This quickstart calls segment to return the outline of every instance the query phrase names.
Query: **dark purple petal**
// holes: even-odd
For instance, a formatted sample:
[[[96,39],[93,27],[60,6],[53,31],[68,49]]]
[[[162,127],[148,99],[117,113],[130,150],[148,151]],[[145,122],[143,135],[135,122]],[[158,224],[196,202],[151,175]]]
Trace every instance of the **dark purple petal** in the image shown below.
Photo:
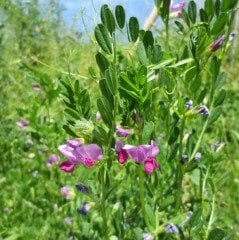
[[[75,185],[77,189],[81,192],[85,194],[88,194],[89,192],[89,191],[88,187],[87,187],[81,183],[77,183],[79,184]]]
[[[73,164],[71,163],[73,162],[67,161],[64,162],[60,164],[60,169],[68,173],[70,173],[74,171],[75,165]]]
[[[219,49],[222,45],[225,39],[225,35],[223,35],[217,39],[210,47],[211,52],[214,52]]]
[[[117,157],[118,161],[120,164],[124,164],[127,160],[129,156],[128,155],[127,151],[122,149],[119,153],[118,151],[118,156]]]
[[[47,161],[47,166],[50,167],[55,164],[56,164],[58,160],[58,156],[55,154],[51,154]]]

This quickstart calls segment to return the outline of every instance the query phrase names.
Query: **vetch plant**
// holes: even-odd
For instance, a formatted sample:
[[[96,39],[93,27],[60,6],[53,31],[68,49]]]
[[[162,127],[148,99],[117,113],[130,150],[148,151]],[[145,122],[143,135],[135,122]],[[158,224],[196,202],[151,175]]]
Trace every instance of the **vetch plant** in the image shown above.
[[[75,140],[68,140],[66,145],[59,146],[60,152],[68,159],[59,165],[63,171],[74,174],[82,183],[76,185],[81,197],[88,197],[93,204],[91,208],[86,200],[78,211],[80,214],[87,215],[95,228],[90,230],[88,237],[106,239],[113,237],[120,239],[163,239],[200,239],[212,239],[216,236],[226,236],[231,234],[219,228],[214,228],[216,197],[216,187],[212,177],[218,156],[211,150],[208,139],[216,121],[222,113],[222,106],[227,91],[222,87],[227,75],[220,69],[227,51],[226,44],[230,36],[232,23],[235,15],[237,1],[206,0],[204,8],[198,10],[196,2],[191,1],[186,5],[182,2],[175,6],[171,6],[169,1],[156,0],[157,12],[164,22],[165,40],[151,32],[140,29],[137,18],[131,17],[127,20],[124,8],[117,5],[114,12],[107,5],[103,5],[100,12],[101,22],[95,28],[95,39],[100,49],[95,57],[99,70],[98,75],[91,69],[91,78],[97,81],[99,93],[96,103],[91,99],[91,89],[82,88],[80,80],[73,78],[62,79],[61,84],[63,88],[62,96],[66,106],[64,114],[64,129]],[[87,180],[80,177],[78,171],[88,171],[90,167],[94,177],[91,186],[87,186]],[[119,32],[126,33],[130,43],[126,46],[119,43],[117,39]],[[170,17],[173,11],[182,19],[173,24]],[[187,221],[183,220],[188,212],[193,212]],[[83,165],[87,168],[75,169],[75,165]],[[120,208],[114,208],[116,202],[120,202]]]

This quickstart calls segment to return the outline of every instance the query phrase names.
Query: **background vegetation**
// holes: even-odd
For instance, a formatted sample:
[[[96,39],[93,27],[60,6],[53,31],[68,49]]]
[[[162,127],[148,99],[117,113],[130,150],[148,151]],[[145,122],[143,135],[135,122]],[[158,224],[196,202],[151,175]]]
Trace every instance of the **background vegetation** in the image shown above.
[[[94,177],[88,169],[79,170],[69,178],[64,172],[60,172],[57,165],[47,167],[46,162],[50,155],[54,153],[60,157],[57,147],[65,142],[67,135],[62,127],[66,121],[63,116],[64,104],[60,95],[63,91],[59,80],[67,78],[79,79],[81,86],[88,86],[91,95],[97,97],[99,93],[96,83],[99,76],[95,61],[96,47],[95,40],[91,40],[87,43],[82,43],[82,34],[73,29],[68,29],[61,16],[61,10],[55,1],[51,0],[45,8],[39,6],[38,0],[27,2],[6,0],[0,2],[0,160],[0,180],[1,186],[0,208],[1,212],[0,225],[0,238],[5,239],[68,239],[74,231],[75,236],[80,233],[87,239],[89,232],[97,226],[92,226],[88,216],[79,215],[76,210],[85,201],[84,197],[76,197],[73,202],[63,198],[60,193],[60,187],[67,185],[71,186],[86,179],[89,185]],[[217,187],[215,217],[214,226],[235,230],[235,239],[239,238],[239,178],[238,174],[239,166],[238,154],[239,130],[238,120],[239,88],[237,68],[239,67],[238,46],[233,46],[224,62],[223,69],[228,73],[225,88],[228,92],[223,107],[223,114],[216,123],[209,138],[205,140],[213,148],[217,147],[220,154],[212,176]],[[29,120],[29,126],[24,132],[15,125],[22,118]],[[169,44],[177,49],[177,38],[170,40]],[[33,84],[40,85],[40,92],[34,91]],[[69,224],[64,220],[68,217],[73,217],[73,223]],[[128,51],[129,46],[122,46],[122,52]],[[159,28],[157,32],[159,39],[163,37]],[[93,215],[96,222],[100,220],[97,215]]]

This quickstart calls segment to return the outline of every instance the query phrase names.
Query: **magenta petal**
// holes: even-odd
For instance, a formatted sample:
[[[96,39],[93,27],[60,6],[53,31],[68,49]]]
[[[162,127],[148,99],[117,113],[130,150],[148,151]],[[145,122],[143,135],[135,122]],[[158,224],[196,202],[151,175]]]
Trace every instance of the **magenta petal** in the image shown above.
[[[148,159],[144,162],[144,166],[146,174],[150,174],[155,170],[159,169],[159,166],[155,158],[146,158]]]
[[[127,161],[128,157],[128,152],[127,154],[126,150],[123,150],[118,153],[118,157],[116,158],[118,158],[118,162],[121,164],[123,164]]]
[[[69,161],[66,161],[60,164],[60,169],[68,173],[70,173],[74,171],[75,165],[73,164]]]
[[[95,161],[92,159],[87,157],[86,159],[85,157],[84,165],[89,168],[93,167],[95,165]]]

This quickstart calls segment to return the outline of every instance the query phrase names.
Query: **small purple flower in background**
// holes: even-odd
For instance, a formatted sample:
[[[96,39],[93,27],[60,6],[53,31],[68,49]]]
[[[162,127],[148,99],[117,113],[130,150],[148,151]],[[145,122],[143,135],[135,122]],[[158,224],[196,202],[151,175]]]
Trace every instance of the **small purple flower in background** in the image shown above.
[[[143,240],[153,240],[154,239],[153,235],[149,233],[143,232],[143,235],[142,233]]]
[[[205,106],[200,106],[197,111],[199,115],[200,114],[206,116],[210,115],[209,109]]]
[[[75,165],[82,164],[89,168],[94,166],[95,165],[97,161],[101,160],[103,158],[103,154],[101,149],[98,145],[94,144],[84,145],[81,141],[77,140],[68,140],[66,145],[62,145],[58,147],[59,151],[65,156],[69,159],[68,160],[62,163],[61,162],[60,168],[64,171],[69,173],[73,171],[75,167]]]
[[[202,157],[202,154],[199,152],[198,151],[195,155],[194,160],[196,163],[199,163]]]
[[[40,92],[41,89],[39,84],[33,84],[32,86],[35,92]]]
[[[170,12],[170,18],[178,18],[176,17],[181,18],[182,16],[182,9],[184,8],[185,4],[185,2],[183,1],[181,2],[180,2],[176,4],[171,6],[169,10]]]
[[[27,138],[26,142],[26,146],[29,148],[33,146],[33,142],[31,138]]]
[[[86,194],[90,193],[89,192],[89,191],[88,187],[87,187],[81,183],[79,183],[76,185],[75,186],[77,189],[78,190],[83,193]]]
[[[130,129],[120,128],[122,127],[118,126],[116,128],[116,132],[117,136],[122,137],[128,137],[128,136],[132,135],[132,133]]]
[[[16,123],[18,127],[19,128],[23,130],[27,128],[26,127],[30,124],[29,123],[26,119],[22,118]]]
[[[179,231],[177,227],[172,223],[167,223],[169,224],[166,224],[164,228],[167,233],[175,234],[179,233]]]
[[[185,105],[184,105],[186,109],[190,110],[191,108],[192,110],[193,105],[193,101],[189,99],[186,99]]]
[[[63,196],[67,199],[69,200],[74,198],[75,197],[75,193],[73,189],[71,187],[65,186],[61,188],[61,192],[62,196]]]
[[[58,162],[58,156],[55,154],[51,154],[47,160],[47,164],[46,162],[47,167],[51,167],[52,166]]]
[[[118,161],[120,164],[124,164],[127,160],[129,156],[128,155],[127,151],[123,149],[124,146],[122,142],[117,140],[115,146],[117,154],[118,153],[117,157]]]
[[[84,205],[80,208],[76,210],[78,211],[77,212],[82,215],[86,215],[89,211],[91,207],[89,203],[86,202],[82,204]]]
[[[210,51],[213,52],[214,52],[219,49],[222,45],[225,39],[225,35],[223,35],[217,39],[210,47]]]

